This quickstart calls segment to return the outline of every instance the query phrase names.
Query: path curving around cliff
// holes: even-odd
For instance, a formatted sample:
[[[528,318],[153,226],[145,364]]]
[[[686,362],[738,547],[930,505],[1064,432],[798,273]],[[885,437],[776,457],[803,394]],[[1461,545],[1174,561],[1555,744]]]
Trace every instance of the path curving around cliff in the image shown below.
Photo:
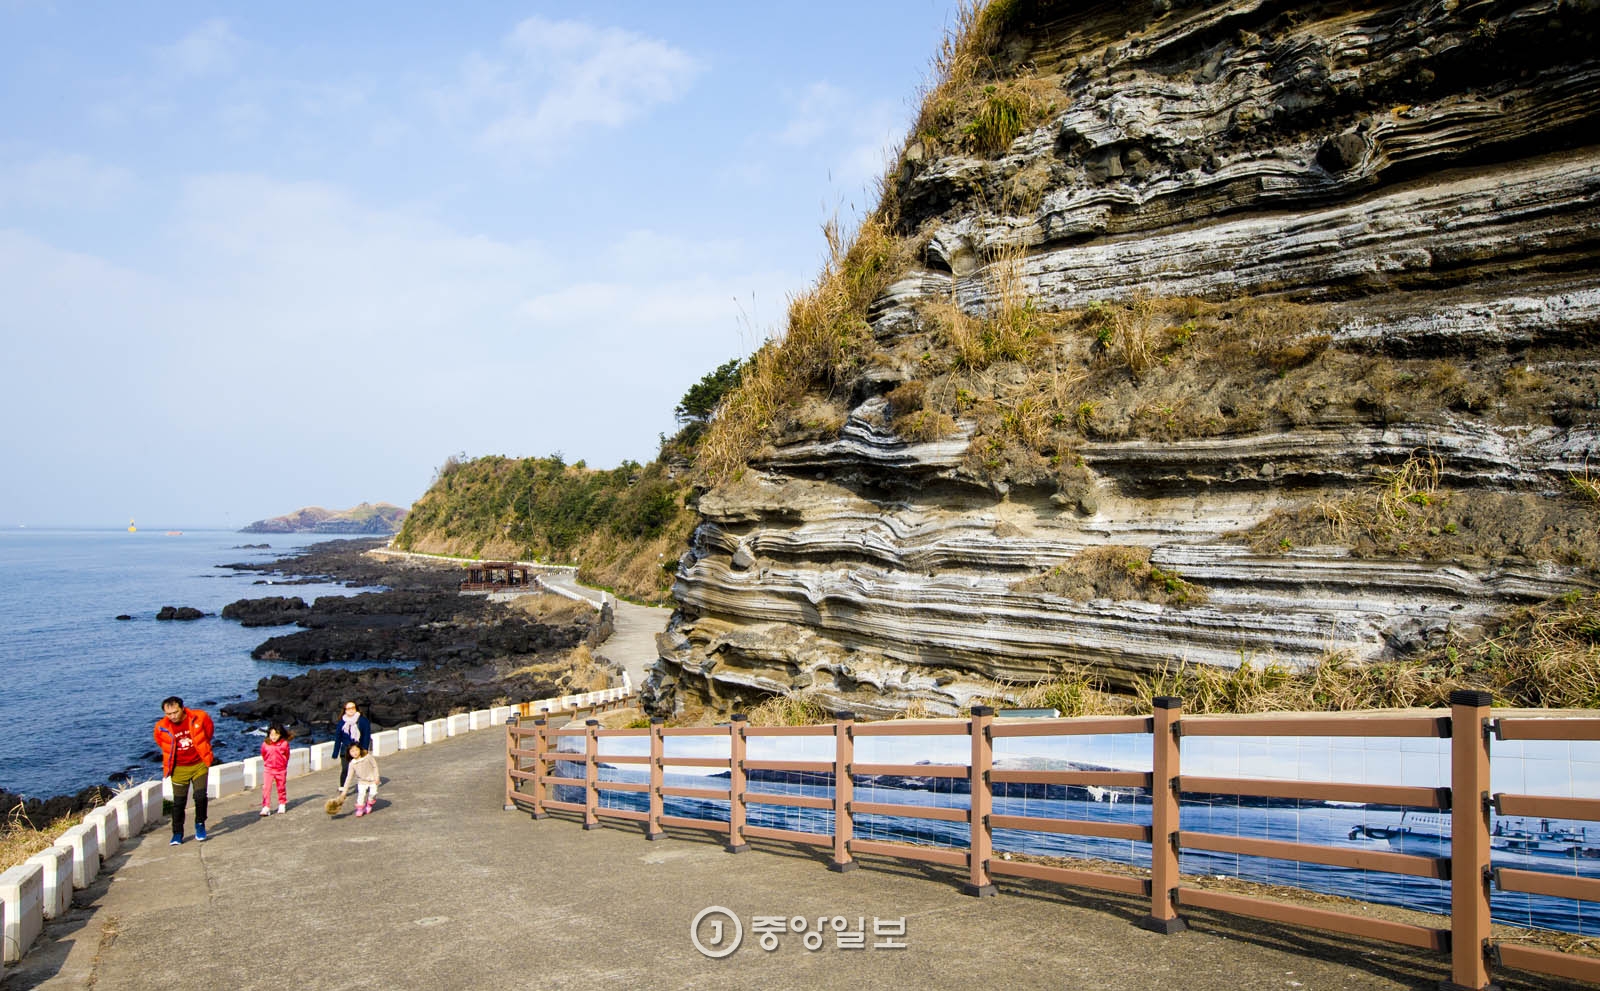
[[[541,583],[564,595],[585,600],[598,609],[608,601],[614,609],[614,630],[596,652],[602,656],[621,665],[628,673],[632,687],[637,691],[657,659],[656,635],[665,629],[672,613],[670,608],[644,606],[626,602],[605,591],[580,584],[576,577],[576,568],[542,565],[535,562],[516,562],[536,568]],[[388,557],[394,557],[426,562],[469,564],[469,559],[380,548],[367,553]]]

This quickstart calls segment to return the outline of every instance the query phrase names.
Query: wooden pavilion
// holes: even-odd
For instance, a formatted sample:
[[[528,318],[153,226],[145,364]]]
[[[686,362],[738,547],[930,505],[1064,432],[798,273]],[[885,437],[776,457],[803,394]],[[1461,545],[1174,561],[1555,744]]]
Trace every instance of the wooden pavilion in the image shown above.
[[[460,582],[460,591],[498,591],[527,589],[536,583],[537,579],[531,578],[529,566],[510,562],[480,562],[469,566],[467,579]]]

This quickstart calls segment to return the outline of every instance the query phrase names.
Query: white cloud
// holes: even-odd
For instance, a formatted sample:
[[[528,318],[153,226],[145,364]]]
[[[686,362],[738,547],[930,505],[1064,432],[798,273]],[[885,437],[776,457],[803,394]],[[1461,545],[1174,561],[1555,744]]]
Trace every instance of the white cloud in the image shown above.
[[[825,81],[819,81],[787,97],[791,112],[788,121],[773,137],[777,143],[795,148],[808,149],[823,156],[835,184],[850,191],[867,187],[881,175],[904,137],[907,124],[904,112],[891,101],[860,102],[846,90]]]
[[[194,77],[225,73],[234,67],[243,48],[243,43],[224,19],[212,19],[201,24],[175,43],[157,49],[157,58],[168,70],[179,76]]]
[[[801,147],[811,145],[828,133],[836,129],[849,114],[848,96],[845,91],[827,82],[817,82],[812,84],[793,101],[793,114],[787,125],[777,136],[777,141],[785,145]]]
[[[471,56],[464,64],[459,83],[436,98],[445,114],[478,119],[479,140],[488,147],[546,159],[556,156],[577,136],[590,128],[615,128],[636,119],[654,107],[682,98],[703,68],[692,56],[664,42],[616,28],[601,28],[573,21],[553,21],[534,16],[519,23],[504,41],[500,57]]]
[[[123,168],[100,163],[80,154],[47,154],[28,161],[0,162],[0,208],[57,208],[98,207],[122,198],[133,186],[133,175]]]

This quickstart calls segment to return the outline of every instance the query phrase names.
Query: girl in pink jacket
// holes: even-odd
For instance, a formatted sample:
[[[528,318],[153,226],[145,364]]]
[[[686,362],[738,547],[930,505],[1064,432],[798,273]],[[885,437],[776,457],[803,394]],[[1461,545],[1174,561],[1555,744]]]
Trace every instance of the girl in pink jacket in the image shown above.
[[[266,740],[262,743],[260,752],[263,762],[262,806],[259,815],[264,816],[271,815],[270,790],[275,783],[279,799],[277,813],[287,812],[286,779],[290,748],[290,737],[283,724],[275,722],[268,729]]]

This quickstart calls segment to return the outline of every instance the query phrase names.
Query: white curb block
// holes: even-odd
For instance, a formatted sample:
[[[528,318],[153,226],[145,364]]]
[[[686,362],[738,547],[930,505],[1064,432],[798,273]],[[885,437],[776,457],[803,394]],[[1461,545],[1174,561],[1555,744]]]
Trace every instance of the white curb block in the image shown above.
[[[57,845],[29,858],[25,863],[38,865],[42,871],[43,891],[42,913],[46,920],[54,919],[62,915],[70,908],[73,889],[74,859],[71,847]]]
[[[43,929],[43,871],[38,864],[26,863],[12,868],[0,875],[0,900],[5,906],[3,926],[3,952],[0,957],[6,964],[18,962],[25,951]]]
[[[101,863],[97,829],[92,823],[82,823],[68,829],[57,839],[57,843],[71,848],[73,865],[72,884],[75,889],[87,888],[98,875]]]

